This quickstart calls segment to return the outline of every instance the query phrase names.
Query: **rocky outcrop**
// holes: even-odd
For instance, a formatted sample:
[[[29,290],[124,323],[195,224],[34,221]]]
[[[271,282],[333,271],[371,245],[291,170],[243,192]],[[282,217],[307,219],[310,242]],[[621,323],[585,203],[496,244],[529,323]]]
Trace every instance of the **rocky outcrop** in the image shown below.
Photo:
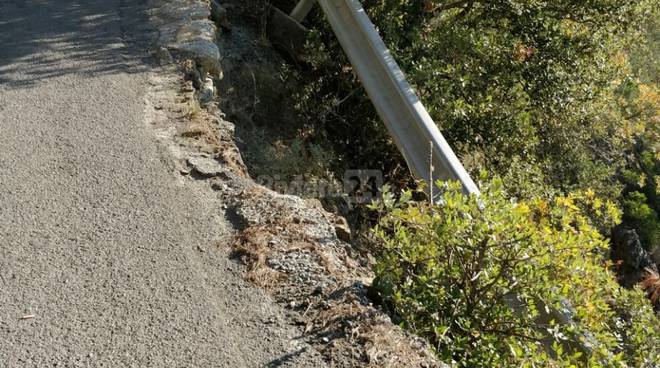
[[[656,247],[653,252],[652,251],[651,257],[656,265],[656,266],[660,267],[660,247]]]
[[[182,0],[178,1],[164,0],[150,0],[150,21],[157,27],[158,35],[155,56],[159,58],[162,65],[174,59],[167,54],[171,53],[176,60],[189,59],[194,61],[198,70],[197,75],[193,81],[193,85],[200,89],[200,101],[205,102],[212,100],[214,93],[212,80],[222,78],[222,71],[220,63],[221,55],[216,40],[217,27],[211,19],[211,9],[208,2],[200,0]],[[207,78],[211,78],[210,84]]]
[[[647,251],[643,247],[639,237],[635,230],[620,226],[617,226],[612,232],[612,240],[611,259],[616,265],[621,284],[626,287],[631,287],[638,283],[645,277],[647,269],[657,272],[657,266]]]

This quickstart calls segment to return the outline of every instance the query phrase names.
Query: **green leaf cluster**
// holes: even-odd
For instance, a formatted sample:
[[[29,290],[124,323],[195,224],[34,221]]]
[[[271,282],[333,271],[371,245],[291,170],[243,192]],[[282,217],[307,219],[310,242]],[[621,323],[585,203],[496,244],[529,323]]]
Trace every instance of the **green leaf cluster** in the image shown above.
[[[563,367],[580,366],[625,367],[651,367],[660,360],[660,323],[640,290],[624,290],[615,282],[603,253],[608,247],[607,242],[594,227],[585,211],[599,212],[604,221],[615,221],[619,215],[613,204],[601,201],[591,192],[557,197],[551,200],[535,199],[516,203],[504,195],[501,179],[482,182],[483,193],[480,197],[464,195],[457,183],[438,183],[442,194],[436,204],[412,201],[412,193],[406,192],[396,201],[390,193],[374,207],[385,214],[375,232],[384,245],[375,270],[377,275],[373,287],[402,326],[427,339],[432,343],[440,357],[461,367]]]
[[[654,252],[660,245],[660,91],[657,84],[637,84],[629,87],[621,94],[621,103],[624,113],[628,115],[631,128],[634,132],[634,142],[627,155],[626,165],[620,172],[619,177],[624,186],[622,198],[622,206],[624,211],[623,225],[635,229],[639,235],[643,245],[648,251]]]

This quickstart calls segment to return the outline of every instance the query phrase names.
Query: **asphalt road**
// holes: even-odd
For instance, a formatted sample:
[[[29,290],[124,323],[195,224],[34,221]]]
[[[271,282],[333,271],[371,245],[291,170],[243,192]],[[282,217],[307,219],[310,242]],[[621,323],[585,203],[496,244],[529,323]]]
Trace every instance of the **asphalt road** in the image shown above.
[[[244,283],[236,266],[214,242],[227,236],[230,230],[216,202],[175,176],[167,150],[161,147],[145,122],[144,103],[149,68],[138,40],[128,40],[144,22],[142,1],[100,0],[0,0],[0,367],[213,367],[322,366],[317,354],[295,339],[300,332],[286,325],[283,314],[264,293]]]

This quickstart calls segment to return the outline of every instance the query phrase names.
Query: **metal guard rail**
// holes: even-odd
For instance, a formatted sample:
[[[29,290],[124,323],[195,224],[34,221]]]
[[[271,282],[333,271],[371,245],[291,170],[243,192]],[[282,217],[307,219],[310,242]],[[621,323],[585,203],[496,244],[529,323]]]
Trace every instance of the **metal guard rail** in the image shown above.
[[[414,175],[428,182],[430,187],[438,180],[459,180],[465,193],[479,195],[479,190],[447,142],[410,85],[358,0],[318,0],[335,34],[348,57],[378,113]],[[302,0],[291,13],[291,17],[298,21],[302,20],[314,5],[315,0]]]

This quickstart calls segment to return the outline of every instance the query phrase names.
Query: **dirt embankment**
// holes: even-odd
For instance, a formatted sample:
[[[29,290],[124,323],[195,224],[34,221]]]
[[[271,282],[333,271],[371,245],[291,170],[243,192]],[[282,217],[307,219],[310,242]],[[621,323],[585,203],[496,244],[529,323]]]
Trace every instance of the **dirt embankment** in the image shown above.
[[[183,179],[206,184],[223,203],[222,213],[234,224],[236,233],[229,242],[229,255],[242,265],[245,278],[268,291],[287,312],[291,323],[299,329],[302,340],[319,352],[330,366],[353,367],[442,367],[424,342],[400,329],[368,299],[367,290],[373,276],[364,257],[353,249],[345,219],[324,210],[319,201],[281,194],[253,182],[237,148],[233,118],[238,126],[253,125],[255,116],[267,117],[280,110],[279,123],[288,114],[285,107],[287,91],[277,79],[278,68],[287,63],[274,50],[263,31],[269,19],[267,9],[257,6],[250,9],[253,18],[247,21],[244,4],[236,1],[226,1],[221,4],[190,0],[185,3],[190,9],[165,2],[154,15],[163,30],[154,53],[169,70],[177,70],[180,77],[167,81],[178,94],[174,98],[166,99],[156,91],[151,96],[159,123],[155,124],[157,132],[169,145]],[[224,242],[217,247],[228,247]]]

